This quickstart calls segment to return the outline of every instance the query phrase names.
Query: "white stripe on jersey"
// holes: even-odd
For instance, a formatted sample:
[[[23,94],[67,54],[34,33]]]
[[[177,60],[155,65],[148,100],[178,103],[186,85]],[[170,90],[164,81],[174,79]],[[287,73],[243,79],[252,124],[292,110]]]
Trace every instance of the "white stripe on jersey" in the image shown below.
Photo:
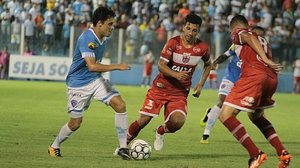
[[[202,57],[200,56],[187,55],[176,53],[174,51],[173,56],[173,61],[180,64],[191,65],[196,66],[200,61]],[[184,58],[184,57],[188,57],[189,61],[188,59],[188,62],[183,62]]]
[[[91,52],[82,52],[81,55],[82,53],[82,58],[89,57],[95,57],[95,53]]]

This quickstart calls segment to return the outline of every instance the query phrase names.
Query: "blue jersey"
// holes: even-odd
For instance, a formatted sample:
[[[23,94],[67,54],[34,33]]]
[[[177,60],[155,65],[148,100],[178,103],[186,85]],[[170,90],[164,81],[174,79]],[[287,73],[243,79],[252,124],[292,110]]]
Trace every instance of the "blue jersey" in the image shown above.
[[[67,76],[66,81],[68,87],[79,87],[84,86],[88,84],[98,78],[102,76],[101,73],[97,72],[93,72],[89,71],[86,63],[84,58],[87,57],[95,57],[97,63],[100,63],[102,59],[104,52],[106,44],[106,39],[102,42],[99,40],[92,29],[89,29],[84,32],[81,35],[78,39],[74,53],[74,55],[72,63],[69,72]]]
[[[232,58],[230,62],[229,63],[226,68],[225,73],[224,79],[226,79],[234,83],[240,78],[241,68],[241,63],[238,57],[235,52],[235,47],[233,43],[231,46],[224,54],[228,56],[228,57],[232,56]]]

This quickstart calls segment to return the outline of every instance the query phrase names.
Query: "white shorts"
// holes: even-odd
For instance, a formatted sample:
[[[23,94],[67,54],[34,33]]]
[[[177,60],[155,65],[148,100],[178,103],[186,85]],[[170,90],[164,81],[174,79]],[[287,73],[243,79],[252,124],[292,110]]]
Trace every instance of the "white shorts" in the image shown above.
[[[87,85],[82,87],[74,88],[68,87],[67,90],[67,110],[71,117],[72,118],[79,118],[83,116],[82,112],[89,108],[92,98],[101,101],[106,104],[109,104],[110,100],[115,96],[119,96],[119,92],[114,89],[109,81],[103,78],[98,78],[92,82]]]
[[[225,79],[222,79],[222,81],[219,87],[219,94],[226,95],[228,95],[229,94],[231,90],[234,85],[234,83],[229,80]]]

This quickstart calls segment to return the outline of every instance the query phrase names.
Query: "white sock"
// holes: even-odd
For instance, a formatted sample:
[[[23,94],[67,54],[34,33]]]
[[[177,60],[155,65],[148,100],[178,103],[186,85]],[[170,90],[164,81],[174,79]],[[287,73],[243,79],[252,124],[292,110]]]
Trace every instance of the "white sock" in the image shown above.
[[[127,147],[127,135],[128,123],[128,119],[127,112],[123,112],[125,113],[115,113],[115,126],[116,128],[119,141],[119,144],[120,148],[124,148]]]
[[[68,127],[68,123],[66,124],[61,128],[59,133],[52,144],[51,147],[56,148],[60,148],[60,144],[67,139],[68,139],[68,137],[74,132]]]
[[[217,106],[215,104],[211,110],[208,115],[208,118],[206,126],[203,134],[206,135],[210,135],[211,130],[212,128],[215,124],[217,120],[220,115],[220,111],[221,109]]]

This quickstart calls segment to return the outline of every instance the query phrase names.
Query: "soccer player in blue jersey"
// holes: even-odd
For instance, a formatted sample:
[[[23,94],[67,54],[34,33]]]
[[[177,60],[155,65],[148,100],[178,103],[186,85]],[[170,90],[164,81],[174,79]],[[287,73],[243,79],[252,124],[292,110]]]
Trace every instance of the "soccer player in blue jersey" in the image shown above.
[[[119,142],[119,146],[118,155],[125,159],[129,159],[129,151],[127,147],[127,143],[126,137],[128,125],[128,120],[125,103],[119,94],[118,91],[113,88],[110,82],[102,77],[102,72],[117,70],[130,70],[130,65],[121,63],[122,64],[105,65],[101,63],[107,41],[106,37],[110,36],[114,28],[115,18],[114,20],[115,14],[112,10],[105,7],[99,7],[94,11],[92,20],[93,24],[90,28],[83,32],[78,39],[74,53],[73,61],[66,79],[68,100],[67,109],[71,119],[61,128],[59,133],[52,144],[49,146],[48,151],[51,157],[61,157],[60,150],[61,143],[67,139],[74,132],[80,127],[83,117],[83,113],[89,106],[93,98],[110,106],[115,110],[115,126],[117,131]]]
[[[223,78],[219,88],[219,93],[218,100],[217,104],[207,110],[203,118],[201,119],[200,124],[203,128],[205,125],[205,129],[201,139],[200,143],[206,144],[209,143],[208,140],[211,130],[215,124],[220,115],[220,111],[224,101],[226,97],[229,93],[234,84],[240,77],[241,67],[241,63],[238,57],[235,52],[235,50],[238,50],[238,46],[235,46],[233,43],[228,50],[222,55],[219,56],[213,63],[214,66],[223,62],[232,56],[232,57],[229,63],[226,68],[225,72],[225,76]],[[263,37],[265,33],[263,28],[258,26],[254,26],[251,30]]]

